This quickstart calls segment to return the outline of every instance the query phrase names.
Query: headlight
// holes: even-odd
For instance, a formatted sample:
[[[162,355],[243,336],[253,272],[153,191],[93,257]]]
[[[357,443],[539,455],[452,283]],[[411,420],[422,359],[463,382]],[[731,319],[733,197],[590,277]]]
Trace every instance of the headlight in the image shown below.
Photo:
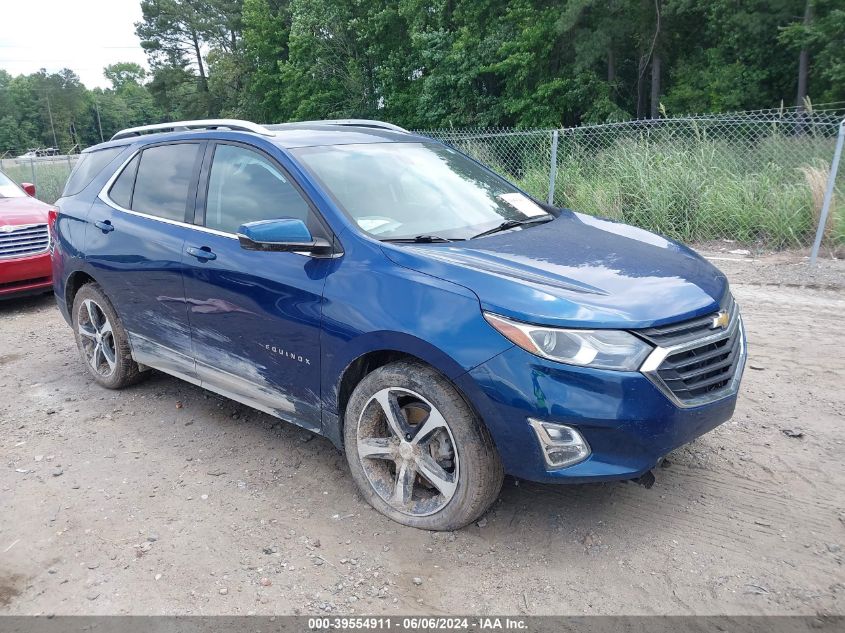
[[[652,350],[652,346],[626,331],[614,330],[561,329],[533,325],[511,320],[501,316],[485,312],[484,317],[493,327],[509,340],[529,352],[556,361],[574,365],[605,369],[628,371],[637,371]]]

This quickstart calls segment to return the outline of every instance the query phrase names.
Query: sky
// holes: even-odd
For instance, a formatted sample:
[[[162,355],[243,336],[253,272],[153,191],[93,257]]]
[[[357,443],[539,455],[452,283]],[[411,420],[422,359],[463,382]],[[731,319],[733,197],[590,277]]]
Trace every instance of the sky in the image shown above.
[[[104,66],[121,61],[133,61],[146,67],[146,58],[134,31],[134,23],[141,19],[140,0],[0,0],[0,67],[13,75],[33,73],[44,67],[51,73],[67,67],[73,70],[88,88],[110,87],[102,72]]]

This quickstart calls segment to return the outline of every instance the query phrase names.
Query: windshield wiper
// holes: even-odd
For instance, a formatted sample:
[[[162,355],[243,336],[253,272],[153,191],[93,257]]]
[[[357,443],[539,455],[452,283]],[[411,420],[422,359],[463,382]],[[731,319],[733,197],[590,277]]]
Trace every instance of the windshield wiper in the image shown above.
[[[555,218],[550,214],[546,214],[542,216],[531,217],[520,220],[507,220],[493,228],[482,232],[471,237],[470,239],[475,239],[520,226],[524,226],[536,223],[542,223],[553,220]]]
[[[390,238],[381,240],[379,241],[394,243],[441,243],[459,241],[463,240],[445,238],[435,235],[429,235],[425,234],[409,238]]]

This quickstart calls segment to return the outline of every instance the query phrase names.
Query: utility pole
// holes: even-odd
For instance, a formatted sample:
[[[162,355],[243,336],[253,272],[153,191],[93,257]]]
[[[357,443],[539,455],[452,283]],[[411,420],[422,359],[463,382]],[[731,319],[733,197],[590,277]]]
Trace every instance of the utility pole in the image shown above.
[[[98,105],[98,101],[96,99],[94,101],[96,114],[100,138],[102,143],[104,140],[101,122],[99,109]]]
[[[58,148],[58,143],[55,129],[53,119],[50,103],[49,96],[49,92],[45,91],[46,100],[47,102],[48,112],[54,143],[53,147]]]

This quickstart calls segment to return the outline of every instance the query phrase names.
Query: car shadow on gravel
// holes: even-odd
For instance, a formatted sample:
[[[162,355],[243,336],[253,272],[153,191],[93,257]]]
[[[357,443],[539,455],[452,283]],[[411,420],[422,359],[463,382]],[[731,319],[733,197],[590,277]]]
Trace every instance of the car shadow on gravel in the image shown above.
[[[301,499],[311,498],[309,502],[318,514],[354,512],[360,520],[377,523],[384,530],[415,530],[396,525],[373,510],[357,492],[343,455],[328,438],[154,370],[146,380],[121,392],[158,401],[168,407],[180,407],[173,420],[175,428],[194,429],[201,427],[218,440],[205,446],[205,459],[214,460],[223,471],[235,468],[232,458],[236,453],[241,467],[259,469],[269,450],[283,465],[278,468],[299,491]],[[572,529],[586,534],[597,526],[623,525],[629,520],[632,507],[642,503],[658,507],[667,502],[660,499],[667,485],[675,489],[675,494],[693,494],[683,491],[685,481],[675,481],[670,474],[663,476],[665,487],[648,490],[631,482],[613,482],[582,484],[543,484],[506,477],[498,500],[486,515],[467,529],[489,526],[487,535],[495,539],[499,529],[503,540],[513,528],[541,530]],[[272,496],[271,482],[249,484]],[[343,507],[341,511],[318,510],[322,505]],[[328,482],[334,482],[328,496],[323,492]]]
[[[396,525],[373,510],[357,492],[343,454],[325,437],[154,370],[147,379],[120,392],[135,401],[146,401],[155,412],[151,416],[160,417],[163,409],[173,411],[167,424],[175,441],[183,441],[198,436],[207,438],[204,448],[204,460],[215,465],[214,470],[233,472],[237,469],[250,469],[257,478],[247,482],[248,488],[278,503],[290,503],[287,499],[275,498],[279,491],[273,487],[280,477],[298,490],[299,499],[318,515],[356,516],[355,521],[377,526],[380,530],[416,533],[413,529]],[[489,525],[486,535],[498,541],[497,530],[502,529],[501,539],[506,539],[506,530],[526,528],[541,530],[587,526],[624,520],[625,511],[619,499],[650,493],[639,486],[617,482],[570,485],[539,484],[506,477],[500,497],[488,513],[468,529]],[[268,474],[268,467],[273,474],[270,479],[261,482],[259,473]],[[271,454],[279,462],[271,468],[266,461]]]
[[[55,300],[52,291],[41,294],[14,298],[0,299],[0,318],[16,314],[29,313],[35,314],[55,304]]]

